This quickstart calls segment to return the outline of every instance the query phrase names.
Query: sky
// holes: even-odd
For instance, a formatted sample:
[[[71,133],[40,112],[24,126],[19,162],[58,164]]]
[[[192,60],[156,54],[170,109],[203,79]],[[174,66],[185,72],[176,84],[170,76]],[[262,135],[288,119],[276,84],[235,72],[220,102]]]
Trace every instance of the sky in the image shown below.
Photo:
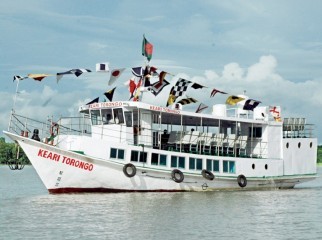
[[[171,83],[156,97],[149,93],[144,93],[143,100],[156,105],[165,106],[170,89],[179,77],[208,86],[200,90],[189,90],[186,94],[200,101],[188,107],[195,110],[201,102],[209,106],[210,113],[213,104],[223,104],[227,96],[209,97],[213,87],[234,95],[246,93],[248,97],[261,101],[260,106],[281,106],[281,117],[305,117],[307,122],[315,125],[315,134],[322,144],[322,128],[319,123],[322,122],[322,46],[321,15],[322,1],[282,0],[259,1],[251,0],[205,0],[201,1],[189,0],[157,1],[133,0],[97,0],[93,1],[47,0],[1,0],[0,5],[0,90],[1,96],[0,109],[0,129],[7,130],[11,110],[13,106],[17,82],[13,82],[13,75],[25,76],[30,73],[45,73],[55,75],[45,78],[40,82],[30,79],[20,80],[15,109],[16,113],[46,121],[47,116],[52,116],[57,119],[61,116],[72,116],[78,113],[78,107],[97,97],[104,101],[104,92],[116,86],[113,100],[125,100],[129,98],[128,88],[125,84],[131,77],[131,67],[144,66],[144,60],[141,53],[143,33],[154,46],[152,59],[149,64],[174,75],[165,77]],[[109,62],[110,68],[127,68],[113,87],[108,85],[110,74],[95,72],[95,63]],[[78,78],[72,75],[65,76],[57,83],[55,74],[76,68],[88,68],[93,73],[85,73]]]

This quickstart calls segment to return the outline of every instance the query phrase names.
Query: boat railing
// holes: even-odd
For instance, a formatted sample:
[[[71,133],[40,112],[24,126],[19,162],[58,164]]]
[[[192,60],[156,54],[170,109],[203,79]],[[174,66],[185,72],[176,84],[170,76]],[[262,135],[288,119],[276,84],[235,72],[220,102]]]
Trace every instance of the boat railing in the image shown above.
[[[237,136],[233,134],[228,135],[215,133],[210,133],[195,131],[173,131],[168,134],[167,138],[163,138],[164,132],[159,129],[146,129],[145,133],[142,131],[138,133],[137,138],[124,139],[116,137],[122,130],[124,135],[129,136],[135,133],[125,127],[118,130],[110,129],[107,131],[102,131],[95,133],[91,131],[90,119],[86,116],[78,117],[61,117],[56,121],[50,118],[43,122],[26,117],[18,114],[12,113],[8,131],[27,137],[33,138],[34,130],[37,129],[39,140],[47,143],[56,145],[61,140],[58,135],[74,135],[91,136],[100,139],[108,139],[114,142],[125,142],[129,145],[143,146],[156,149],[179,152],[187,152],[193,154],[198,154],[214,156],[244,157],[257,158],[266,158],[267,154],[267,143],[257,139],[251,139],[247,136]],[[52,134],[57,134],[56,141],[51,142],[50,138]],[[103,129],[105,125],[98,125]]]
[[[314,136],[314,130],[315,126],[312,124],[307,124],[305,118],[284,118],[283,121],[283,137],[286,138],[313,138]]]
[[[91,127],[89,123],[89,119],[86,117],[61,117],[56,121],[53,120],[53,118],[47,118],[47,121],[42,122],[37,120],[14,113],[12,113],[10,119],[8,131],[18,134],[25,137],[32,137],[36,129],[39,139],[43,140],[48,138],[52,135],[64,134],[68,135],[91,135]]]

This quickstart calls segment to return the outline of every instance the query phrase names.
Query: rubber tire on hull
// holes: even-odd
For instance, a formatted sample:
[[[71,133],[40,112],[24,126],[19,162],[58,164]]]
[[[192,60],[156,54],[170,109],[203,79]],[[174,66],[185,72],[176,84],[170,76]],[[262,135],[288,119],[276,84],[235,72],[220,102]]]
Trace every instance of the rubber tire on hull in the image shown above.
[[[180,170],[176,169],[174,169],[171,173],[172,180],[178,183],[181,183],[184,179],[184,175]]]
[[[126,176],[130,178],[135,176],[136,174],[136,168],[133,164],[129,163],[127,164],[125,164],[123,168],[123,172],[125,175]]]
[[[205,169],[201,171],[201,173],[204,178],[208,180],[212,180],[211,181],[215,179],[213,178],[215,178],[213,173]]]
[[[238,185],[243,188],[246,187],[247,184],[247,180],[245,176],[241,174],[241,176],[240,174],[237,178]]]

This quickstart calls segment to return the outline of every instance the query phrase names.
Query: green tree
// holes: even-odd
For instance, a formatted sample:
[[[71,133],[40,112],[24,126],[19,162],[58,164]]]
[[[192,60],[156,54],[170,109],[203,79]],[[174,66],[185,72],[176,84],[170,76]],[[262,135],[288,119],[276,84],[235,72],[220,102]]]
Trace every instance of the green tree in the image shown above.
[[[7,143],[5,142],[5,138],[1,137],[0,140],[0,164],[5,164],[9,161],[17,158],[18,149],[18,145],[14,143]],[[21,148],[19,146],[19,159],[22,163],[26,164],[30,164],[30,162],[25,154]]]

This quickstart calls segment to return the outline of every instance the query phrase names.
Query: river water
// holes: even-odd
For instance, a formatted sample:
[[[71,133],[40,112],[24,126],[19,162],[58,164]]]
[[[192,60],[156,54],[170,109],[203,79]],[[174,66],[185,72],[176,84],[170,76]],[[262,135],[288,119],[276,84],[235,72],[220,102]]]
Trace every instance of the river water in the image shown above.
[[[82,194],[71,194],[49,195],[32,166],[27,166],[21,171],[11,171],[7,166],[0,166],[0,239],[145,239],[201,239],[257,239],[322,239],[322,178],[298,186],[290,190],[208,192],[194,193],[136,193]],[[322,168],[318,167],[318,172],[321,177]]]

